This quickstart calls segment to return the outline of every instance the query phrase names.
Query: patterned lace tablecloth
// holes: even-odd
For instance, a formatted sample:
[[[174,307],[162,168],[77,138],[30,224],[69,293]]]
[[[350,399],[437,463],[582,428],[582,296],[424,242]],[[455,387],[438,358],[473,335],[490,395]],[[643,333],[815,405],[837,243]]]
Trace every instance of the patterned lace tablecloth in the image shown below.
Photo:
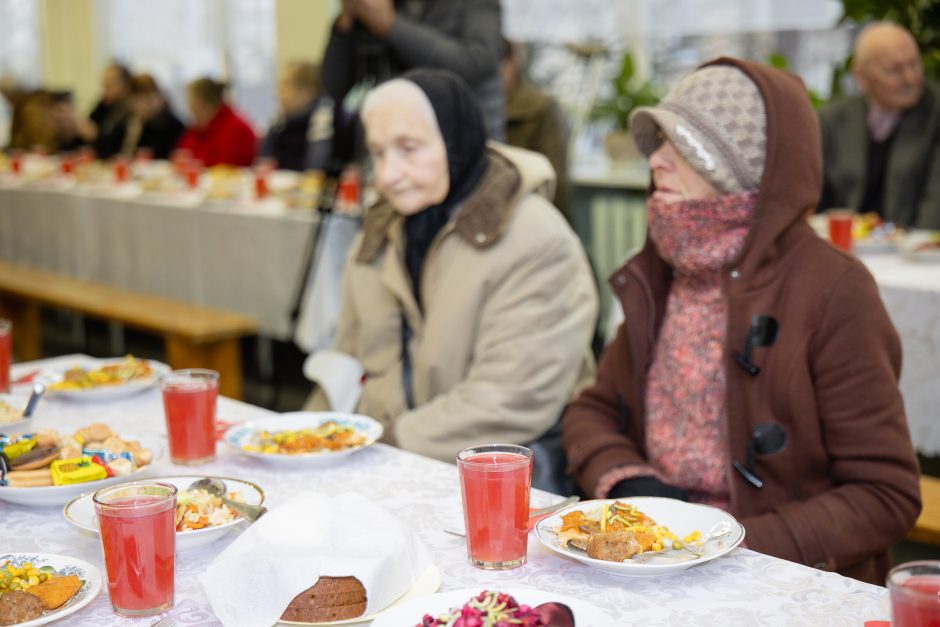
[[[429,547],[442,574],[441,591],[465,588],[529,587],[581,598],[610,614],[610,625],[678,626],[683,625],[841,625],[859,627],[867,620],[888,618],[887,590],[740,548],[714,561],[669,576],[636,578],[611,576],[549,552],[530,536],[527,564],[515,570],[499,572],[478,570],[467,563],[464,541],[441,530],[460,526],[461,508],[456,467],[378,444],[330,465],[307,469],[280,469],[240,455],[220,443],[217,460],[196,472],[245,478],[259,484],[266,492],[266,506],[276,507],[299,490],[314,490],[333,495],[354,490],[373,498],[392,513],[408,521]],[[0,551],[60,553],[86,560],[105,571],[98,539],[78,531],[63,519],[61,507],[24,507],[0,501]],[[45,398],[40,406],[35,428],[53,427],[69,431],[99,420],[120,431],[165,438],[160,394],[152,388],[128,399],[97,403],[81,403]],[[176,606],[171,613],[180,625],[219,626],[196,579],[217,553],[235,538],[234,532],[213,544],[176,556]],[[105,590],[92,604],[65,619],[61,624],[95,627],[126,624],[151,625],[156,619],[125,620],[112,613]],[[218,418],[231,422],[262,419],[273,414],[266,410],[223,398],[219,402]],[[154,466],[155,475],[191,474],[194,469],[171,465],[166,455]],[[61,359],[14,365],[14,378],[34,369],[36,363],[61,363]],[[534,499],[542,504],[558,497],[539,493]]]

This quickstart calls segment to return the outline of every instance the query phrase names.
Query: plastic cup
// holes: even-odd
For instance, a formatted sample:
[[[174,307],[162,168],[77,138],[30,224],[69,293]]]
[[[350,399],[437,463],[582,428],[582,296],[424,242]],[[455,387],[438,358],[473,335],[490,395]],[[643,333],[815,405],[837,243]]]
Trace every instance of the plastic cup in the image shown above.
[[[254,186],[255,186],[255,197],[260,200],[266,198],[268,195],[269,191],[267,183],[267,171],[263,170],[260,167],[255,170]]]
[[[12,359],[12,322],[6,319],[0,319],[0,392],[5,393],[10,391],[10,371]]]
[[[22,164],[23,156],[20,151],[12,151],[10,154],[10,169],[13,174],[17,175],[22,172]]]
[[[533,461],[532,450],[521,446],[500,444],[492,444],[466,448],[456,455],[461,484],[469,561],[474,566],[485,569],[498,570],[515,568],[524,564],[526,560],[530,489]]]
[[[854,214],[851,210],[831,210],[826,213],[828,222],[829,232],[829,237],[832,244],[846,252],[851,252],[852,248],[852,230]]]
[[[129,169],[127,160],[119,157],[114,159],[113,166],[115,181],[120,184],[127,182],[129,175]]]
[[[70,176],[74,174],[75,166],[75,156],[69,152],[65,154],[61,155],[60,166],[61,173],[66,176]]]
[[[161,383],[169,443],[170,455],[173,463],[185,465],[199,465],[215,460],[215,451],[216,409],[219,381],[219,374],[213,370],[189,369],[173,371],[162,378]]]
[[[99,523],[101,541],[106,570],[109,595],[114,612],[123,616],[135,617],[159,614],[173,606],[174,600],[175,507],[177,490],[175,486],[154,481],[119,484],[99,490],[92,496]]]
[[[892,569],[889,573],[887,580],[891,603],[892,627],[940,627],[940,561],[916,561],[902,564]]]

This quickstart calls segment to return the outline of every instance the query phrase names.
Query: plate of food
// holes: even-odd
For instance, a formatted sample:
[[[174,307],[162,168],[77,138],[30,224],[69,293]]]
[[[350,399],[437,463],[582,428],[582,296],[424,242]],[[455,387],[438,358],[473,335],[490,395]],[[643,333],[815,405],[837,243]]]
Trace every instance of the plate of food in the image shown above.
[[[921,263],[940,263],[940,231],[916,230],[909,232],[900,245],[902,257],[908,260]]]
[[[0,500],[23,505],[62,505],[85,492],[92,492],[107,485],[137,478],[144,474],[162,454],[162,447],[156,439],[116,433],[105,424],[96,423],[67,434],[50,429],[14,437],[0,437],[0,450],[7,461],[8,471],[0,475]]]
[[[29,399],[29,397],[9,394],[0,394],[0,433],[24,433],[31,429],[36,416],[35,412],[29,418],[23,419],[23,413]]]
[[[439,589],[442,575],[436,565],[431,564],[418,576],[410,590],[381,610],[368,615],[364,614],[366,593],[355,577],[321,577],[316,586],[297,595],[285,611],[277,624],[311,627],[321,627],[375,623],[371,622],[416,598],[427,598]],[[360,615],[347,618],[317,622],[300,619],[296,614],[306,614],[312,618],[329,615],[338,616],[354,614],[358,610]],[[325,583],[332,594],[318,595],[309,595],[311,599],[304,599],[305,594],[316,589]],[[331,606],[330,601],[349,600],[351,595],[360,595],[354,601],[362,601],[358,603],[346,604],[339,606]],[[294,616],[298,620],[286,620],[284,616]]]
[[[170,372],[170,367],[161,363],[128,355],[122,358],[100,359],[85,357],[76,359],[67,366],[59,369],[44,369],[35,379],[47,386],[46,396],[80,400],[100,400],[117,398],[137,393],[155,384],[163,374]]]
[[[0,625],[12,625],[16,627],[34,627],[59,620],[81,609],[93,601],[102,589],[102,574],[92,565],[82,560],[62,555],[35,553],[0,553]]]
[[[225,443],[241,453],[266,461],[288,465],[309,465],[333,461],[369,446],[381,437],[384,428],[378,421],[366,416],[333,412],[291,412],[268,419],[236,425],[227,430],[223,439]]]
[[[886,254],[896,252],[900,241],[903,236],[903,232],[895,227],[892,222],[884,222],[878,214],[870,212],[855,217],[852,228],[852,247],[854,253],[863,255],[870,254]]]
[[[583,600],[551,592],[534,589],[500,587],[487,590],[472,588],[450,591],[412,599],[380,614],[372,623],[373,627],[451,627],[470,623],[458,622],[463,613],[479,619],[472,624],[484,625],[509,624],[525,627],[539,627],[543,625],[574,627],[606,627],[612,623],[612,616]]]
[[[176,527],[176,550],[183,551],[196,548],[214,542],[244,523],[246,519],[216,496],[203,489],[189,489],[194,482],[207,478],[203,474],[153,478],[153,480],[171,484],[178,488],[175,519]],[[98,536],[99,528],[91,491],[70,500],[62,510],[66,520],[83,531]],[[253,482],[227,477],[208,477],[223,483],[226,498],[249,505],[262,506],[264,499],[263,490]]]
[[[659,497],[634,497],[627,499],[586,501],[572,506],[539,521],[535,528],[537,538],[549,550],[612,574],[634,576],[659,575],[678,571],[710,561],[731,551],[743,541],[746,531],[731,515],[715,507]]]

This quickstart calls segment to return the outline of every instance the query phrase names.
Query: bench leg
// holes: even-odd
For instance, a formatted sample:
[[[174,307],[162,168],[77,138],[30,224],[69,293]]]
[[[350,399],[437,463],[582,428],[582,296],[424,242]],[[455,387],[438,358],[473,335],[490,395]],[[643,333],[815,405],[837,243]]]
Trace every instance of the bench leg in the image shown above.
[[[14,356],[20,361],[30,361],[42,358],[39,306],[36,302],[25,301],[9,297],[2,297],[0,301],[0,316],[11,320],[13,326],[12,335]]]
[[[238,338],[203,344],[195,344],[177,336],[167,336],[165,342],[167,359],[172,369],[197,368],[207,368],[219,372],[220,380],[220,393],[225,396],[240,400],[242,396],[243,386],[240,343]]]

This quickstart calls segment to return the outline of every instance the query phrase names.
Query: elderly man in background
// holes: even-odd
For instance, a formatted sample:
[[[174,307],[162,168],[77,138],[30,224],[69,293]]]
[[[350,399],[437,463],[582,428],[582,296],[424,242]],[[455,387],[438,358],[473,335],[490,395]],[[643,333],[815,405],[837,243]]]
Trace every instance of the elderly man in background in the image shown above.
[[[819,115],[823,135],[824,187],[819,209],[845,207],[878,214],[886,221],[907,227],[940,229],[940,86],[924,78],[919,48],[910,33],[896,24],[880,22],[865,27],[856,40],[852,73],[863,95],[838,101],[820,110]]]
[[[268,133],[261,146],[261,156],[276,158],[280,168],[298,171],[309,169],[324,170],[330,155],[333,126],[333,101],[322,95],[319,66],[309,62],[297,61],[289,64],[282,70],[278,83],[278,99],[280,104],[281,116]]]

